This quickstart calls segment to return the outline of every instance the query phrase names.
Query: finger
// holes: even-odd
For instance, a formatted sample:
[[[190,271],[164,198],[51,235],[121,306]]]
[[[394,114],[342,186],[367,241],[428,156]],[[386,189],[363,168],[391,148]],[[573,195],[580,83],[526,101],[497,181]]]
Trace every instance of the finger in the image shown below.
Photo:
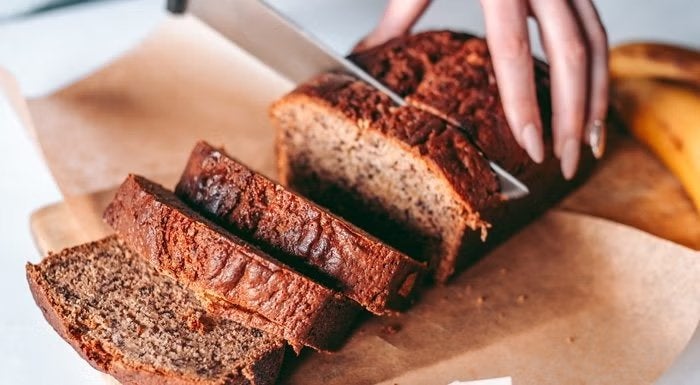
[[[412,27],[425,10],[429,4],[431,0],[390,0],[386,8],[380,21],[373,31],[358,44],[355,49],[362,48],[369,48],[383,43],[393,38],[407,33]]]
[[[607,34],[593,3],[589,0],[575,0],[571,3],[578,13],[580,22],[587,40],[590,51],[590,71],[589,106],[585,122],[584,140],[590,145],[593,153],[596,158],[602,157],[605,146],[605,118],[607,114],[608,102],[609,73],[608,68],[608,43]]]
[[[577,19],[567,1],[557,0],[537,0],[530,3],[533,13],[538,21],[544,46],[546,47],[551,70],[552,120],[555,153],[561,160],[561,169],[565,178],[572,179],[578,166],[583,125],[587,112],[588,81],[589,75],[588,48]]]
[[[514,136],[518,142],[535,162],[541,163],[544,158],[544,151],[541,124],[534,80],[534,72],[527,25],[528,9],[524,1],[518,0],[482,0],[481,3],[484,13],[486,25],[486,36],[493,63],[499,91],[506,117]]]

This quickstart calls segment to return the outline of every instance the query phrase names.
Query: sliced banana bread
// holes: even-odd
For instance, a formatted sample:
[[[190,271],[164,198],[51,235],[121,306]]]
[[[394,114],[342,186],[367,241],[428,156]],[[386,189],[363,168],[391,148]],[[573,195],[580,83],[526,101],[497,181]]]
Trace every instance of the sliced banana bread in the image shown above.
[[[123,384],[198,384],[231,384],[272,385],[276,379],[284,354],[284,341],[261,331],[208,313],[192,293],[170,277],[161,274],[115,237],[111,236],[102,240],[71,248],[50,255],[37,265],[27,264],[26,271],[30,288],[37,304],[52,327],[85,359],[96,369],[110,374]]]
[[[411,256],[429,262],[435,278],[442,283],[457,269],[482,254],[484,250],[528,221],[558,200],[574,184],[566,183],[560,175],[558,163],[551,150],[547,71],[540,63],[535,66],[547,147],[545,163],[538,165],[531,161],[512,136],[503,112],[485,41],[466,34],[438,31],[395,39],[383,45],[351,56],[352,60],[407,99],[408,107],[397,107],[379,92],[350,76],[332,73],[321,75],[299,87],[271,106],[271,118],[278,131],[277,150],[280,181]],[[497,180],[483,157],[477,154],[477,147],[527,184],[532,192],[527,198],[509,202],[501,199]],[[591,161],[584,156],[583,169]],[[426,112],[438,115],[441,119],[428,116]],[[488,231],[490,242],[483,242]]]
[[[402,309],[406,304],[417,286],[417,279],[424,269],[423,265],[379,241],[365,232],[248,168],[224,152],[200,141],[195,147],[179,182],[176,188],[176,194],[187,203],[237,235],[254,243],[281,260],[300,260],[327,276],[336,283],[335,288],[376,314],[381,314],[390,309]]]
[[[337,348],[347,335],[359,308],[354,302],[308,277],[290,265],[280,262],[258,248],[242,240],[190,209],[170,191],[142,177],[130,175],[118,190],[115,197],[106,210],[104,218],[133,250],[137,251],[161,271],[174,277],[196,291],[218,313],[231,316],[235,320],[285,338],[297,351],[304,344],[320,350],[332,350]]]

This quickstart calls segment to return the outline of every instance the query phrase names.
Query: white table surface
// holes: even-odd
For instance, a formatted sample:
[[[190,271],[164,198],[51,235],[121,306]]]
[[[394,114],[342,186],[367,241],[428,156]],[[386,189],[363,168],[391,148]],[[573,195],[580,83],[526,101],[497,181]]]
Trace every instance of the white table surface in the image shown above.
[[[60,200],[60,195],[35,145],[20,125],[4,98],[0,94],[0,199],[3,203],[0,220],[0,384],[100,384],[102,378],[52,331],[31,298],[24,276],[25,261],[38,261],[40,257],[32,241],[28,223],[30,213],[41,206]],[[162,9],[165,0],[126,0],[91,3],[0,23],[0,66],[10,70],[17,78],[24,94],[29,97],[45,95],[94,71],[136,44],[166,16]],[[696,0],[671,0],[637,1],[606,0],[597,2],[612,43],[632,39],[670,40],[698,47],[700,43],[700,9]],[[346,51],[377,21],[383,2],[368,0],[274,0],[275,4],[339,51]],[[477,0],[437,0],[417,28],[448,27],[480,32],[484,31]],[[700,384],[700,335],[695,335],[687,351],[657,383],[662,384]]]

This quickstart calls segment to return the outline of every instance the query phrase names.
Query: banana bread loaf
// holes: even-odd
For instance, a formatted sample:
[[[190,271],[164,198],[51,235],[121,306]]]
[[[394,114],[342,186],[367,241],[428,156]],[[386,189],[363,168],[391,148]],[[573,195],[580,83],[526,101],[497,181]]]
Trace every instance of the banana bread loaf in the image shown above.
[[[497,242],[556,202],[574,184],[564,182],[551,149],[547,70],[540,62],[535,67],[547,152],[543,164],[534,164],[516,142],[506,122],[485,41],[466,34],[438,30],[395,39],[380,46],[354,55],[350,58],[389,87],[406,98],[409,106],[397,107],[376,90],[348,75],[333,73],[323,74],[298,87],[272,105],[270,114],[278,133],[277,142],[278,167],[281,182],[329,209],[416,259],[428,262],[435,278],[442,283],[457,269],[467,264]],[[478,149],[526,183],[532,192],[524,199],[505,201],[500,195],[497,179]],[[591,158],[583,155],[582,168],[586,168]],[[488,243],[482,242],[488,233]]]
[[[203,141],[195,146],[176,189],[176,194],[187,203],[237,235],[254,243],[281,260],[300,260],[326,275],[335,283],[334,287],[376,314],[381,314],[390,309],[400,309],[405,306],[417,286],[417,280],[423,269],[422,265],[327,211],[248,168],[232,158],[220,149],[216,149]]]
[[[298,351],[303,344],[321,350],[332,350],[338,347],[347,335],[359,307],[345,297],[308,277],[290,265],[280,262],[258,248],[242,240],[190,209],[171,192],[143,177],[130,175],[118,190],[115,197],[106,210],[104,218],[127,244],[163,272],[174,277],[196,291],[215,313],[228,316],[243,324],[258,328],[285,339]]]
[[[102,240],[71,248],[50,255],[37,265],[27,264],[26,271],[31,292],[47,320],[63,339],[70,343],[78,353],[96,369],[110,374],[123,384],[138,385],[159,384],[217,385],[230,384],[272,385],[277,377],[284,354],[285,345],[282,339],[276,338],[260,330],[217,317],[206,311],[192,293],[170,277],[161,274],[114,236]]]

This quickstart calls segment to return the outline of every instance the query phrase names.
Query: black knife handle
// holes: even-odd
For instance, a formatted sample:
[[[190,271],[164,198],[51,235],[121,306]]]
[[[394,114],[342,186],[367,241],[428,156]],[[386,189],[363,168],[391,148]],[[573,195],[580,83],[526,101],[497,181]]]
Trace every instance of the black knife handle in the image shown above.
[[[167,9],[171,12],[175,14],[183,14],[187,7],[187,0],[167,0]]]

